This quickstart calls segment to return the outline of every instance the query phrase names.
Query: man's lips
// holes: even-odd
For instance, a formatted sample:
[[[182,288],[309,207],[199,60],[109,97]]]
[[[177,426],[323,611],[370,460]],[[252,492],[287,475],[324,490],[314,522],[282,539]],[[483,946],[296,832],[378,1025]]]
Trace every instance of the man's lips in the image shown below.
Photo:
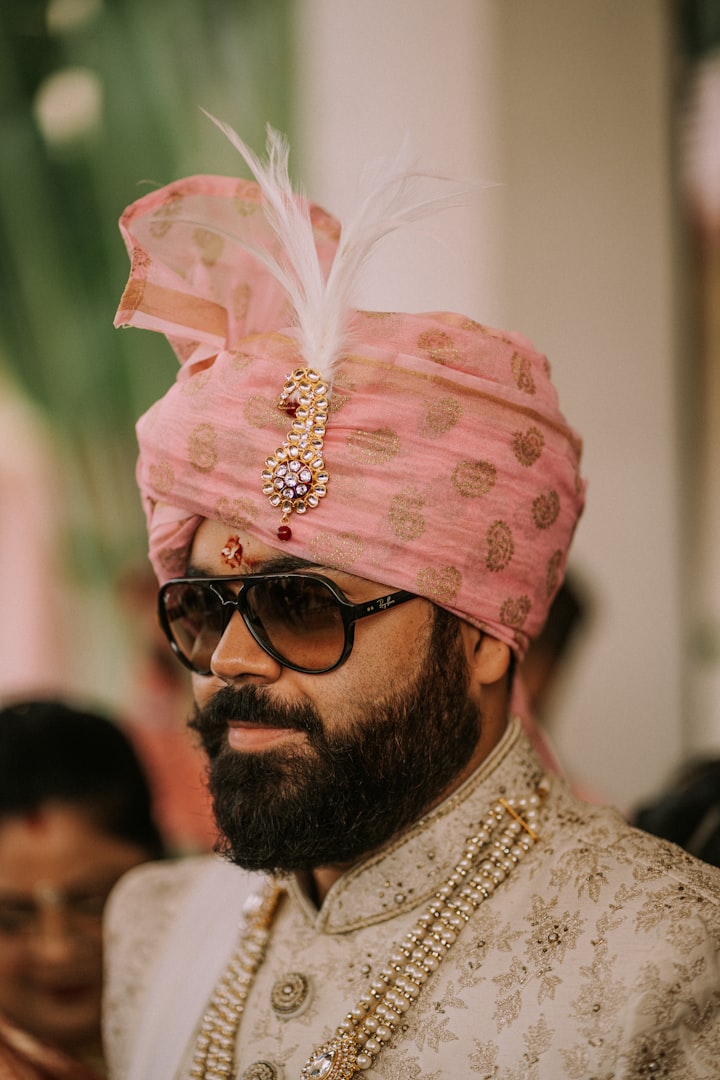
[[[279,741],[304,737],[304,733],[296,728],[286,727],[273,727],[255,723],[229,722],[227,736],[228,744],[233,750],[245,752],[259,751],[269,747]]]

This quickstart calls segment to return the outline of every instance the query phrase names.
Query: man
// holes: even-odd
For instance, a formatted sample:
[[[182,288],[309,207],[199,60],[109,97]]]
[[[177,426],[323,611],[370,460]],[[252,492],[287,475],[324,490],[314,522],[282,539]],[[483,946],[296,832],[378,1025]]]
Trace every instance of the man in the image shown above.
[[[559,411],[546,360],[525,340],[453,314],[413,315],[348,311],[347,298],[365,256],[382,234],[424,212],[425,199],[407,172],[376,173],[345,228],[289,191],[284,148],[271,138],[269,167],[259,164],[232,133],[259,183],[196,176],[146,196],[127,210],[121,224],[134,267],[117,322],[166,332],[182,364],[177,384],[139,422],[139,480],[149,523],[151,559],[160,580],[160,621],[178,657],[192,670],[196,709],[192,724],[203,743],[224,861],[193,861],[131,875],[115,897],[108,929],[107,1049],[114,1077],[153,1080],[175,1077],[309,1078],[513,1078],[708,1077],[717,1075],[719,884],[715,871],[627,826],[615,812],[583,805],[542,766],[511,712],[512,674],[559,586],[585,490],[579,475],[580,442]]]

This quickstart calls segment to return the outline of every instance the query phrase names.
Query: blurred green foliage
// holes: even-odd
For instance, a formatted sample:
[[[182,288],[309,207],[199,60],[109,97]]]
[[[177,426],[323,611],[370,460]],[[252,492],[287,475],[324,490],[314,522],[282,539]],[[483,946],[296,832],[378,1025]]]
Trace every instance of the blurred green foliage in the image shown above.
[[[262,149],[266,122],[288,132],[292,121],[288,88],[293,82],[288,0],[5,0],[0,7],[0,361],[48,415],[58,441],[68,493],[68,547],[75,570],[86,578],[110,573],[145,548],[142,523],[134,481],[134,420],[175,378],[176,362],[165,340],[151,333],[113,330],[112,319],[127,276],[128,261],[116,224],[125,205],[154,187],[194,172],[238,173],[244,170],[236,153],[201,111],[202,107],[231,123],[250,144]],[[63,119],[72,119],[73,101],[61,106],[56,132],[38,122],[38,103],[58,76],[76,71],[97,94],[100,121],[62,135]]]

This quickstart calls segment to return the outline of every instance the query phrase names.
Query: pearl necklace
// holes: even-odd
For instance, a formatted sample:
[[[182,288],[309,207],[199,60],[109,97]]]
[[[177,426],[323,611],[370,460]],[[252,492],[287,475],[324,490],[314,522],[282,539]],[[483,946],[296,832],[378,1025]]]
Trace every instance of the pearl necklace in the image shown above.
[[[461,859],[405,937],[394,949],[386,965],[338,1026],[332,1039],[315,1048],[301,1071],[299,1080],[347,1080],[371,1067],[401,1025],[403,1015],[417,999],[425,983],[439,967],[476,909],[490,897],[539,838],[536,829],[538,808],[550,785],[544,777],[533,796],[517,798],[500,798],[492,805],[477,832],[466,841]],[[251,909],[239,943],[212,996],[200,1028],[190,1072],[191,1080],[231,1080],[234,1075],[234,1049],[240,1023],[254,978],[264,958],[278,904],[284,888],[271,882],[251,903]]]

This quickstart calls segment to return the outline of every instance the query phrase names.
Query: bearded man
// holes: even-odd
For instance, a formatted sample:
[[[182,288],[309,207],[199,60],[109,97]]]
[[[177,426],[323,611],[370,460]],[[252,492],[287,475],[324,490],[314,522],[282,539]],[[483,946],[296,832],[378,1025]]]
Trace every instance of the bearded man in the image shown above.
[[[110,905],[105,1041],[113,1078],[349,1079],[359,1073],[388,1080],[489,1077],[499,1080],[716,1076],[720,1057],[718,872],[627,826],[615,811],[581,804],[557,775],[548,775],[512,711],[513,672],[562,581],[570,541],[584,502],[579,440],[559,410],[547,362],[526,340],[459,315],[362,312],[348,306],[361,266],[380,236],[428,211],[422,178],[395,163],[365,179],[357,215],[343,226],[289,189],[285,145],[272,133],[266,167],[230,132],[258,182],[203,176],[179,181],[132,204],[121,222],[133,269],[116,321],[166,333],[182,364],[176,385],[140,420],[138,476],[148,520],[151,558],[160,582],[159,617],[173,650],[192,672],[196,710],[191,722],[205,749],[221,856],[141,869],[124,880]]]

